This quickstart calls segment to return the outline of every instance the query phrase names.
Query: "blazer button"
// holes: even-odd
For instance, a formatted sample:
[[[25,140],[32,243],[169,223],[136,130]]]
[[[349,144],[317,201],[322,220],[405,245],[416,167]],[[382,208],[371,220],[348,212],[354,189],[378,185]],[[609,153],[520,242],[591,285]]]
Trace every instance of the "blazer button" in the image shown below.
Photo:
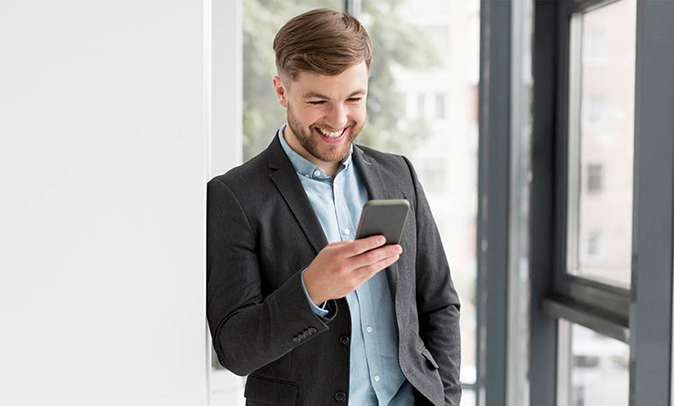
[[[293,338],[293,342],[298,343],[302,340],[298,337],[296,336],[294,337]]]
[[[337,392],[334,397],[337,402],[341,403],[345,401],[346,399],[346,394],[342,392]]]
[[[308,331],[309,331],[310,334],[313,334],[317,332],[317,329],[313,327],[309,327]]]
[[[349,346],[350,341],[349,337],[345,336],[341,336],[339,340],[341,345],[345,346]]]

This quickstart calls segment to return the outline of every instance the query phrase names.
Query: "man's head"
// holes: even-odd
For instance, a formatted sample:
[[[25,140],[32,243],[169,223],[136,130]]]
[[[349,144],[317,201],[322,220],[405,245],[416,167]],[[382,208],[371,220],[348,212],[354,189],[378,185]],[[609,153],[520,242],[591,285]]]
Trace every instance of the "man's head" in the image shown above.
[[[363,26],[353,17],[347,14],[327,9],[317,9],[297,16],[284,25],[277,34],[274,43],[278,76],[274,76],[274,84],[279,103],[287,109],[288,123],[292,134],[304,150],[316,159],[328,163],[338,163],[345,157],[351,144],[363,127],[366,119],[366,102],[369,66],[372,58],[372,44]],[[292,145],[294,140],[287,140]]]

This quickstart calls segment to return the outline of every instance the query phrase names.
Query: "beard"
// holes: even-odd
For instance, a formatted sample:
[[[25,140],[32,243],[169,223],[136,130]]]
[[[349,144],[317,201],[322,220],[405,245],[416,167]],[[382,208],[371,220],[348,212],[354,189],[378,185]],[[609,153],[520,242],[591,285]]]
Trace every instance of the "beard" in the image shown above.
[[[308,127],[301,126],[293,113],[290,103],[288,104],[287,115],[288,125],[303,148],[310,154],[316,158],[324,162],[342,162],[348,154],[350,147],[362,129],[364,124],[357,126],[355,122],[348,122],[346,131],[348,131],[347,138],[338,144],[332,145],[322,141],[311,125]]]

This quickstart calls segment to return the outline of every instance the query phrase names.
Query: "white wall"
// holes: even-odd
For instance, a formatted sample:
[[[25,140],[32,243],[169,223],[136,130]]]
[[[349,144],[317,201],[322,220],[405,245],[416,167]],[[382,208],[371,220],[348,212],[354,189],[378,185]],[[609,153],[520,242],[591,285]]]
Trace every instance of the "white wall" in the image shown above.
[[[0,405],[206,405],[208,374],[204,304],[205,184],[208,172],[204,83],[204,18],[202,1],[119,0],[106,2],[78,0],[3,0],[0,6]]]

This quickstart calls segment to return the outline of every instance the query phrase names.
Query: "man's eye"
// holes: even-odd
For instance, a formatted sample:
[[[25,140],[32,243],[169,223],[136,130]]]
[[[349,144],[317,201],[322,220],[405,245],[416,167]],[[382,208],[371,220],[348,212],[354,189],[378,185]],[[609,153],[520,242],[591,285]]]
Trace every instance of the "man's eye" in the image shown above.
[[[319,105],[324,103],[324,101],[309,101],[308,103],[312,105]]]
[[[349,98],[348,101],[355,102],[359,101],[362,99],[360,98]]]

